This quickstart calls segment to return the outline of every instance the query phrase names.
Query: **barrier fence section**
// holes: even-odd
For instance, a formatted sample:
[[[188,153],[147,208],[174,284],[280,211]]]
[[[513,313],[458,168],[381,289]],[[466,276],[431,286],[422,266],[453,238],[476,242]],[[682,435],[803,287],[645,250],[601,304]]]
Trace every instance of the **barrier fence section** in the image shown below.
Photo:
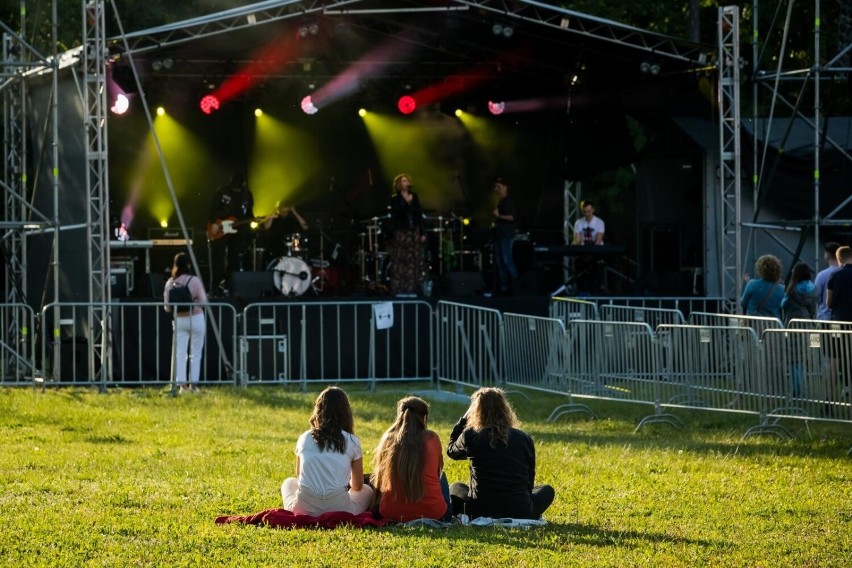
[[[162,302],[123,302],[107,304],[109,316],[108,332],[101,335],[111,342],[110,376],[102,372],[104,345],[93,345],[93,334],[87,323],[88,314],[95,304],[87,303],[59,303],[46,305],[41,312],[39,337],[41,369],[46,382],[56,385],[81,384],[106,386],[118,384],[147,385],[159,385],[172,383],[173,365],[173,330],[174,316],[164,311]],[[201,384],[233,384],[235,380],[237,315],[233,305],[222,303],[205,304],[205,344],[202,357]]]
[[[625,296],[621,297],[600,297],[588,298],[601,308],[606,305],[621,306],[639,308],[652,308],[679,311],[687,317],[693,312],[719,313],[724,314],[736,312],[737,302],[721,297],[690,297]]]
[[[507,385],[514,385],[541,391],[569,395],[569,402],[558,407],[551,415],[551,420],[561,415],[571,413],[585,413],[595,418],[595,414],[587,405],[576,403],[572,397],[578,385],[570,384],[566,371],[566,360],[568,356],[568,346],[565,327],[560,319],[539,317],[520,314],[505,313],[503,317],[505,340],[507,347],[504,366]]]
[[[749,327],[755,330],[759,337],[765,329],[781,329],[784,327],[782,322],[778,318],[728,314],[701,312],[693,312],[689,314],[687,323],[692,325],[707,326],[718,326]]]
[[[35,315],[30,305],[19,303],[0,304],[0,324],[2,328],[0,332],[0,385],[31,383],[37,372],[35,365]]]
[[[600,319],[605,321],[622,322],[630,322],[647,323],[652,329],[656,329],[659,325],[668,324],[685,324],[683,313],[676,309],[625,306],[605,304],[599,307]]]
[[[662,405],[724,410],[759,411],[759,402],[752,397],[757,393],[760,374],[758,366],[758,336],[752,328],[724,326],[664,325],[657,328],[657,346],[659,353]]]
[[[657,367],[655,350],[653,346],[654,334],[646,323],[574,320],[566,328],[566,371],[567,383],[575,395],[653,404],[657,399],[655,388]]]
[[[762,336],[762,370],[766,380],[762,384],[763,410],[769,418],[818,417],[827,420],[852,421],[852,405],[850,399],[852,382],[852,324],[846,324],[846,330],[816,329],[767,329]]]
[[[573,298],[559,297],[552,297],[549,306],[549,314],[550,318],[559,319],[566,327],[570,321],[579,319],[586,320],[595,320],[599,319],[598,312],[598,307],[595,302]]]
[[[435,342],[435,369],[438,382],[455,383],[458,391],[464,384],[476,388],[484,386],[502,386],[504,382],[504,356],[506,351],[504,340],[502,313],[497,310],[444,301],[439,301],[436,307]],[[511,349],[521,349],[520,345],[511,345]]]
[[[240,355],[243,384],[298,383],[304,392],[309,381],[360,382],[369,381],[371,388],[379,381],[412,380],[431,381],[433,377],[433,308],[428,302],[412,300],[408,301],[378,302],[374,301],[257,303],[250,304],[243,310]]]

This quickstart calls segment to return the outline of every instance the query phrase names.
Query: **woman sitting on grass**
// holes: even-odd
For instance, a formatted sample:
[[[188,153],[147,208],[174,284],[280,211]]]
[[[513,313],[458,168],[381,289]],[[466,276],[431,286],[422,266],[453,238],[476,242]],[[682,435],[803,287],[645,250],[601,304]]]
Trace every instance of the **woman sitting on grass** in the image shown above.
[[[470,407],[454,427],[451,434],[447,452],[450,458],[457,460],[470,459],[470,486],[459,482],[453,483],[450,487],[453,510],[458,514],[466,514],[471,518],[482,517],[532,519],[538,519],[551,504],[555,495],[554,489],[548,485],[535,486],[535,452],[532,440],[526,433],[517,428],[517,418],[502,390],[495,388],[482,388],[472,394]]]
[[[318,395],[310,420],[311,429],[301,434],[296,445],[296,478],[285,478],[281,488],[284,508],[295,513],[316,516],[327,512],[338,511],[360,514],[367,510],[373,495],[373,489],[364,484],[362,447],[358,438],[354,434],[354,424],[352,411],[346,392],[336,387],[328,387]]]
[[[436,433],[427,429],[428,403],[417,397],[407,397],[398,401],[395,422],[383,435],[375,452],[374,471],[371,477],[373,485],[380,494],[379,510],[381,517],[401,522],[424,518],[451,521],[452,512],[449,506],[449,487],[445,476],[442,472],[443,461],[441,440]]]

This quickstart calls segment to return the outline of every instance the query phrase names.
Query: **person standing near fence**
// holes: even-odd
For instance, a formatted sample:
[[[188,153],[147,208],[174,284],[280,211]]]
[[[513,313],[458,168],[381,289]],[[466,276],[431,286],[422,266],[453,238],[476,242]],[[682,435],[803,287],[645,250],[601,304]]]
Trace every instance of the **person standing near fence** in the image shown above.
[[[164,310],[171,314],[174,310],[173,371],[173,377],[181,392],[197,389],[199,383],[206,328],[203,305],[209,302],[202,280],[192,273],[190,260],[187,253],[182,252],[175,255],[170,277],[164,288]],[[171,290],[176,287],[183,287],[188,289],[193,306],[170,306]],[[190,368],[189,383],[187,383],[187,364],[188,360]]]
[[[811,277],[812,272],[808,264],[799,262],[795,265],[789,280],[781,306],[784,324],[788,325],[791,319],[815,319],[818,299],[818,291]]]
[[[840,248],[840,244],[836,242],[829,242],[824,245],[824,258],[828,266],[817,274],[815,281],[815,285],[818,293],[818,304],[816,318],[822,320],[831,320],[831,311],[826,304],[827,290],[827,286],[829,278],[840,268],[836,256],[837,249]]]
[[[755,271],[759,278],[750,278],[747,273],[744,278],[746,285],[739,303],[747,315],[753,316],[781,318],[781,303],[784,296],[784,286],[780,283],[782,268],[780,260],[773,255],[767,254],[759,257],[755,263]]]
[[[837,249],[836,253],[839,269],[832,274],[828,281],[827,288],[826,304],[831,311],[831,321],[852,322],[852,249],[848,246],[842,246]],[[842,360],[848,354],[834,352],[830,365],[828,390],[830,399],[834,399],[835,387],[838,376],[842,374]],[[840,378],[844,386],[840,396],[841,400],[850,396],[850,376]],[[831,412],[831,407],[827,406],[826,410]]]
[[[517,418],[503,391],[497,388],[481,388],[472,394],[470,407],[453,428],[447,450],[448,456],[455,460],[469,460],[470,485],[459,482],[451,483],[450,492],[454,514],[466,514],[471,518],[482,517],[530,519],[539,519],[555,498],[555,490],[549,485],[535,485],[535,450],[531,437],[518,428]]]

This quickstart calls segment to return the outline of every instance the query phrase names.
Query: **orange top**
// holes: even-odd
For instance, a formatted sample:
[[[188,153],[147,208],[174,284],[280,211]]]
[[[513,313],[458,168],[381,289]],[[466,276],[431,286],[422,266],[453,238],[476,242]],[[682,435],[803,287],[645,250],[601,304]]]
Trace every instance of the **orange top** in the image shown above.
[[[427,432],[424,437],[424,446],[425,456],[423,478],[424,490],[422,498],[418,502],[407,503],[393,491],[382,493],[380,504],[380,514],[384,518],[400,522],[405,522],[416,519],[424,518],[439,519],[444,516],[447,510],[447,505],[441,490],[440,480],[443,458],[440,438],[433,432]]]

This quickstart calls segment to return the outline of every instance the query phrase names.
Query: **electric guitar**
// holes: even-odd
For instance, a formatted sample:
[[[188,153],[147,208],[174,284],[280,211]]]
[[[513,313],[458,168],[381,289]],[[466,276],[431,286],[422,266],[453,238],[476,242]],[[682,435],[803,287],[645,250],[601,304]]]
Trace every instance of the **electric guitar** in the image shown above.
[[[239,226],[256,222],[264,221],[266,218],[256,218],[236,220],[235,218],[231,217],[225,219],[218,219],[213,222],[207,224],[207,236],[210,241],[216,240],[228,234],[236,234]],[[216,230],[214,230],[214,225],[218,226]]]

